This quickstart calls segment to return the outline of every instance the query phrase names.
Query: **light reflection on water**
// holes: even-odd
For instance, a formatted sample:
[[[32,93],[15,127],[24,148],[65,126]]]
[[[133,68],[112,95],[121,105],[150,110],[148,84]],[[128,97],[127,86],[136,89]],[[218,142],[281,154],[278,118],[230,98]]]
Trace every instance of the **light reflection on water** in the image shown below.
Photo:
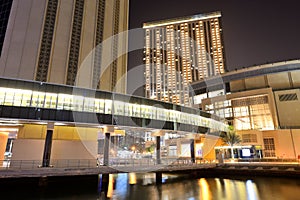
[[[46,200],[50,199],[69,200],[138,200],[300,200],[300,180],[296,179],[273,178],[261,177],[250,177],[214,178],[201,178],[171,174],[162,174],[161,180],[162,184],[156,184],[156,178],[155,173],[128,173],[130,174],[123,173],[111,175],[99,175],[99,177],[93,177],[84,181],[83,178],[74,177],[70,180],[61,182],[60,183],[49,178],[47,186],[39,186],[27,180],[18,185],[15,184],[7,186],[5,189],[0,186],[1,198],[6,200],[11,199],[42,199]]]
[[[198,199],[205,200],[258,200],[270,199],[281,200],[287,199],[292,200],[300,199],[300,182],[296,179],[268,178],[261,178],[249,179],[245,178],[241,179],[206,178],[193,179],[189,178],[180,178],[180,176],[163,174],[162,183],[164,184],[156,185],[155,180],[155,174],[137,174],[132,173],[128,174],[109,175],[109,188],[111,187],[107,193],[104,192],[100,193],[98,199],[131,200],[175,200],[180,199],[194,200]],[[99,180],[101,181],[101,175]]]

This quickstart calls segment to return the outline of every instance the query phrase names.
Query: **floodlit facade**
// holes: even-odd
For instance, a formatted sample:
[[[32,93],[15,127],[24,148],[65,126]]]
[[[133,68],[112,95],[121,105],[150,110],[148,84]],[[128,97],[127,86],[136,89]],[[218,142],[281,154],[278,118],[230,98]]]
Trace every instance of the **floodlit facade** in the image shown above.
[[[128,29],[128,0],[90,0],[86,1],[82,0],[42,0],[36,1],[32,0],[24,1],[12,0],[14,1],[2,1],[11,3],[11,7],[4,2],[0,7],[0,12],[8,17],[2,19],[4,25],[1,28],[1,39],[0,76],[7,77],[77,86],[126,93],[126,85],[127,55],[120,55],[120,52],[126,52],[127,46],[127,35],[125,34],[119,37],[113,37],[106,44],[101,46],[102,42]]]
[[[0,78],[0,138],[2,138],[0,144],[0,161],[4,159],[4,152],[14,155],[9,160],[14,161],[16,166],[20,160],[35,160],[40,163],[44,150],[43,150],[49,134],[49,124],[53,124],[51,141],[52,145],[51,162],[57,160],[80,159],[85,160],[89,159],[94,160],[104,139],[105,127],[114,127],[112,137],[123,135],[135,129],[151,132],[159,130],[170,132],[180,132],[181,134],[196,133],[203,134],[209,131],[226,131],[227,125],[222,122],[217,120],[210,115],[194,108],[190,108],[159,101],[117,93],[68,86],[34,81],[27,81],[14,79]]]
[[[127,34],[122,32],[127,30],[128,24],[128,0],[12,0],[5,4],[0,3],[0,11],[3,17],[0,26],[1,36],[0,79],[0,160],[5,159],[7,164],[13,167],[18,165],[23,161],[34,160],[33,166],[50,167],[53,162],[55,166],[69,166],[69,160],[79,160],[83,164],[96,162],[95,158],[101,155],[107,163],[109,154],[116,156],[116,152],[112,153],[109,149],[109,140],[118,145],[120,141],[114,142],[121,136],[133,134],[135,128],[139,131],[155,132],[159,130],[178,133],[183,135],[192,133],[202,135],[208,132],[225,131],[228,125],[212,116],[197,109],[146,98],[125,95],[126,88],[127,54]],[[155,140],[161,140],[159,135]],[[116,146],[111,150],[117,150]]]
[[[221,12],[213,12],[215,13],[202,14],[191,16],[146,23],[142,26],[145,30],[145,48],[144,52],[145,74],[145,91],[146,97],[172,103],[190,106],[192,104],[189,92],[189,84],[217,74],[221,74],[225,72],[225,61],[222,37],[221,16]]]
[[[210,82],[211,87],[207,87],[206,83],[203,80],[193,84],[193,90],[198,94],[195,96],[197,104],[202,110],[219,116],[228,120],[229,123],[233,125],[242,139],[242,144],[246,146],[252,146],[254,154],[256,158],[264,157],[273,158],[297,158],[300,153],[300,146],[298,142],[300,138],[300,68],[300,60],[291,60],[282,62],[266,64],[242,69],[226,73],[219,77],[211,77]],[[262,152],[261,156],[258,152]]]

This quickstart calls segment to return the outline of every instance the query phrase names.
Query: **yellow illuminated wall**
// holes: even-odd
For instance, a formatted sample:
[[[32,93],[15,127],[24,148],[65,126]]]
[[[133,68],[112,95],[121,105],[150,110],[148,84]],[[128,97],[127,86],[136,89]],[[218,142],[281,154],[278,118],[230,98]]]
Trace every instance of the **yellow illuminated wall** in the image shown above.
[[[203,152],[203,158],[207,160],[215,160],[216,158],[215,151],[214,147],[217,146],[222,146],[223,144],[222,140],[220,138],[213,136],[206,136],[203,142],[203,148],[202,146]]]
[[[76,127],[60,126],[55,126],[53,134],[52,151],[51,156],[51,160],[64,159],[94,159],[97,154],[97,139],[99,128]],[[45,137],[47,129],[46,125],[42,125],[24,124],[19,130],[18,136],[16,140],[14,140],[13,147],[13,160],[41,160],[43,155],[45,141]]]
[[[97,132],[100,130],[96,128],[76,127],[62,126],[61,126],[55,126],[53,134],[53,140],[95,140],[93,141],[97,140]],[[41,125],[25,124],[24,126],[19,128],[18,139],[45,139],[46,132],[47,130],[47,126],[45,125]]]
[[[7,143],[8,137],[8,133],[6,132],[0,132],[0,161],[3,160],[4,160],[4,155]],[[1,161],[0,164],[2,164]]]
[[[256,135],[256,140],[251,142],[242,142],[242,145],[257,145],[262,146],[263,154],[263,156],[272,155],[269,152],[271,151],[266,147],[264,143],[264,139],[273,139],[274,141],[274,145],[275,149],[273,150],[274,152],[274,158],[279,158],[292,159],[297,158],[300,153],[300,145],[298,141],[300,140],[300,129],[281,129],[283,130],[277,129],[279,130],[258,131],[260,130],[250,130],[238,131],[238,134],[242,136],[246,134],[247,135],[252,134]]]

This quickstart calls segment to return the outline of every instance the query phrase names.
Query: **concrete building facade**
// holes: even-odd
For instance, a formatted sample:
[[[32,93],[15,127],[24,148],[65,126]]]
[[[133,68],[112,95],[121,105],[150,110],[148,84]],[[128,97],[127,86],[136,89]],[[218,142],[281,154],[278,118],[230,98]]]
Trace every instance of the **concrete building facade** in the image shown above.
[[[104,0],[70,0],[66,1],[62,0],[13,0],[9,16],[0,59],[0,76],[22,79],[32,80],[84,87],[126,93],[126,85],[127,55],[118,55],[127,49],[127,37],[126,33],[119,37],[111,37],[128,29],[128,0],[114,0],[110,1]],[[101,44],[107,39],[106,45]]]
[[[255,66],[226,73],[219,77],[213,77],[209,80],[211,87],[207,87],[204,82],[198,82],[193,85],[194,91],[199,95],[194,98],[199,98],[197,101],[202,110],[217,115],[226,119],[235,127],[237,133],[241,135],[243,145],[252,145],[262,149],[263,157],[274,158],[297,158],[300,153],[300,145],[299,141],[300,133],[300,90],[299,86],[300,68],[300,60],[287,61]],[[226,91],[226,93],[214,93],[214,91]]]

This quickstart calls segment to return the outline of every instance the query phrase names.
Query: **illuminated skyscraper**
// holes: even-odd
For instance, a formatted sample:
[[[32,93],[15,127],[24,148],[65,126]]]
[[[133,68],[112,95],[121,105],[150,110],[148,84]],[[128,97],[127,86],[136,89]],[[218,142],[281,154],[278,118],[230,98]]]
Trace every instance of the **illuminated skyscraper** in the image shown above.
[[[2,48],[5,35],[7,27],[7,25],[9,17],[12,4],[12,0],[0,0],[0,16],[1,14],[0,21],[0,55],[1,57]]]
[[[146,80],[145,91],[146,97],[150,98],[183,105],[191,106],[191,99],[189,93],[189,83],[200,80],[213,75],[220,74],[225,72],[225,59],[223,46],[221,22],[220,23],[221,12],[213,12],[215,13],[202,14],[191,16],[146,23],[142,26],[145,30],[145,48],[144,52],[145,72],[145,82]]]
[[[118,56],[118,52],[126,52],[127,46],[127,34],[121,38],[113,37],[106,45],[96,48],[100,44],[105,40],[128,29],[128,4],[129,0],[25,0],[9,0],[11,1],[0,1],[0,11],[4,10],[11,10],[8,13],[9,18],[1,20],[7,23],[7,27],[1,24],[1,35],[0,42],[2,51],[0,59],[0,76],[56,83],[70,85],[75,85],[90,88],[94,88],[125,93],[126,89],[127,55]],[[12,5],[5,5],[9,2]],[[92,58],[88,60],[85,58]]]

